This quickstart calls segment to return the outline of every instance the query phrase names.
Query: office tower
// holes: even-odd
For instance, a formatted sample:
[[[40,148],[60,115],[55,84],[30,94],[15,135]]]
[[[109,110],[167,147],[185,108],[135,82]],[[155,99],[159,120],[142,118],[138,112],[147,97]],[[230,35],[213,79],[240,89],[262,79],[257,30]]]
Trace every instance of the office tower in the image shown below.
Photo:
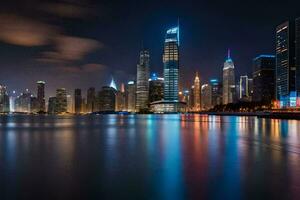
[[[295,27],[293,22],[287,21],[277,27],[276,32],[276,95],[277,99],[281,101],[283,106],[288,106],[289,102],[289,96],[291,92],[295,92],[296,88],[295,86],[296,82],[295,75],[296,75],[295,60]]]
[[[115,111],[122,112],[120,111],[125,111],[125,92],[117,91],[116,92],[116,100],[115,104],[116,106]]]
[[[223,104],[225,104],[234,103],[235,101],[236,94],[235,83],[235,79],[234,64],[233,60],[231,58],[230,54],[230,50],[228,50],[228,55],[226,60],[224,64],[223,71]]]
[[[74,113],[74,106],[75,108],[74,104],[74,100],[72,96],[73,95],[67,94],[67,112],[70,113]]]
[[[86,99],[84,98],[82,98],[81,103],[81,113],[86,113],[87,112],[87,108]]]
[[[57,108],[57,97],[49,97],[48,104],[48,114],[56,114],[58,113]]]
[[[82,100],[81,89],[75,89],[74,95],[75,109],[75,114],[80,114],[82,111]]]
[[[189,111],[193,111],[195,103],[194,105],[194,85],[192,85],[190,89],[189,96],[188,109]]]
[[[33,113],[38,113],[40,110],[40,102],[39,102],[37,97],[31,96],[30,101],[30,112]]]
[[[149,51],[145,50],[142,50],[140,53],[139,58],[139,62],[137,66],[136,93],[136,111],[138,112],[149,109],[148,108],[149,98],[149,87],[148,82],[149,76],[150,60],[150,56]]]
[[[240,76],[239,85],[239,94],[238,92],[239,99],[245,99],[249,97],[249,92],[248,77],[247,75],[242,75],[244,76]]]
[[[163,100],[164,96],[164,79],[160,77],[156,77],[158,76],[154,73],[151,76],[150,80],[149,78],[149,102],[151,103],[157,101]]]
[[[15,112],[16,110],[15,105],[15,101],[17,97],[17,94],[15,90],[14,90],[10,93],[9,98],[9,108],[10,112]]]
[[[66,89],[64,88],[60,88],[56,90],[56,110],[58,114],[63,114],[67,112],[67,98]]]
[[[10,111],[9,97],[8,95],[6,86],[2,85],[0,85],[0,113],[6,113]]]
[[[115,88],[107,86],[104,86],[98,94],[99,106],[99,111],[104,112],[114,112],[115,110],[116,95],[116,91]]]
[[[125,91],[125,100],[126,110],[129,112],[135,112],[136,102],[136,86],[134,81],[129,81],[126,86]]]
[[[201,87],[201,99],[202,105],[201,103],[202,110],[208,110],[212,108],[212,86],[209,84],[203,84]]]
[[[37,108],[38,111],[36,112],[44,112],[46,111],[45,106],[45,82],[43,81],[37,81]]]
[[[30,113],[31,99],[32,94],[30,92],[27,88],[26,91],[22,93],[16,98],[15,102],[15,106],[16,112]]]
[[[194,98],[193,104],[194,102],[194,107],[193,111],[197,112],[201,110],[201,90],[200,79],[198,75],[198,73],[197,71],[194,81],[194,88],[193,92]]]
[[[180,43],[179,38],[179,26],[167,30],[165,38],[163,57],[164,69],[164,100],[178,102],[178,96],[179,88],[178,90],[179,80],[179,47]]]
[[[260,55],[253,59],[253,95],[252,100],[256,102],[260,102],[269,104],[270,103],[275,99],[275,79],[276,81],[275,74],[275,56],[273,55]]]
[[[190,94],[189,90],[184,90],[183,93],[183,100],[182,101],[186,103],[188,106],[188,104],[190,100]]]
[[[296,90],[298,94],[298,97],[300,97],[300,17],[295,20],[295,53],[296,71]],[[297,106],[299,106],[298,104]]]
[[[211,102],[212,106],[213,107],[217,105],[221,105],[222,103],[222,85],[218,79],[210,79],[210,84],[212,88]]]
[[[87,91],[87,112],[95,112],[96,110],[96,94],[95,89],[94,87],[90,87]]]

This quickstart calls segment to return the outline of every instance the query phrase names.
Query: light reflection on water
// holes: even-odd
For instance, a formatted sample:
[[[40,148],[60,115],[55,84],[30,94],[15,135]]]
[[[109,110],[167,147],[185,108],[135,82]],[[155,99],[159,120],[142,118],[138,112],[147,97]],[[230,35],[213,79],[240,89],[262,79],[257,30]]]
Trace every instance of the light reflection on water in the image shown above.
[[[299,199],[300,189],[300,121],[289,120],[258,119],[254,117],[248,117],[193,115],[106,115],[104,116],[71,116],[65,117],[43,116],[1,116],[0,121],[0,199],[16,199],[20,198],[43,199],[101,198],[106,199],[238,199],[244,198],[253,199]]]

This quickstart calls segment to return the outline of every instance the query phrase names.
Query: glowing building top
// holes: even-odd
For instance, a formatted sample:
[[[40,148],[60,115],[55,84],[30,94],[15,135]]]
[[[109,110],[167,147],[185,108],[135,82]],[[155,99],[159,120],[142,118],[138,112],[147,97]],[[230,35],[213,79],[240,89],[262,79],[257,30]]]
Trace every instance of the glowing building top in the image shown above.
[[[110,87],[115,89],[116,91],[117,89],[117,87],[115,82],[113,78],[112,79],[110,85]]]
[[[225,70],[230,68],[234,69],[234,63],[231,57],[231,53],[229,48],[228,50],[227,57],[225,61],[223,70]]]

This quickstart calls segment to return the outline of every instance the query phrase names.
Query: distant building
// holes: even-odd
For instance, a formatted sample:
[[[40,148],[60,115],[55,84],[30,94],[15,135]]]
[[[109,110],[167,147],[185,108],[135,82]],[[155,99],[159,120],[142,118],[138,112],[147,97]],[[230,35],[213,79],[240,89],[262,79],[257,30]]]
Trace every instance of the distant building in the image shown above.
[[[86,99],[84,98],[82,98],[81,103],[81,113],[87,113],[87,106]]]
[[[20,94],[15,100],[15,111],[18,112],[30,113],[31,111],[31,99],[32,95],[27,88],[26,91]]]
[[[116,92],[115,88],[107,86],[104,86],[98,94],[99,106],[99,111],[104,112],[115,112]]]
[[[194,85],[192,85],[189,92],[189,101],[187,102],[187,106],[189,111],[193,111],[195,105],[194,102],[194,98],[195,100],[194,95]]]
[[[234,63],[230,55],[230,50],[228,50],[228,56],[224,64],[223,71],[223,104],[225,104],[234,103],[236,98],[235,77],[234,67]]]
[[[252,100],[256,102],[271,103],[275,98],[275,79],[276,81],[275,74],[275,56],[273,55],[261,55],[253,59],[253,95]]]
[[[201,110],[201,90],[200,79],[198,74],[197,72],[194,80],[194,87],[193,94],[194,100],[193,104],[194,102],[194,107],[193,111],[197,111],[196,112]]]
[[[163,91],[164,93],[164,79],[159,77],[158,77],[154,72],[149,80],[149,102],[151,103],[155,101],[163,100],[164,96]]]
[[[10,112],[10,104],[9,97],[8,95],[6,86],[0,85],[0,113],[5,113]]]
[[[80,114],[82,111],[82,100],[81,89],[75,89],[74,95],[75,109],[75,114]]]
[[[37,108],[37,112],[44,112],[46,111],[45,104],[45,82],[43,81],[37,81],[37,105],[38,103]]]
[[[56,90],[56,108],[57,114],[62,114],[67,112],[67,96],[66,89],[64,88],[60,88]]]
[[[212,107],[216,106],[217,105],[221,105],[222,103],[222,85],[219,81],[218,79],[211,79],[210,82],[210,84],[212,88],[212,94],[211,101]]]
[[[212,108],[212,86],[209,84],[203,84],[201,87],[201,98],[202,106],[201,104],[202,110],[208,110]]]
[[[298,99],[300,96],[300,17],[295,20],[295,54],[296,72],[296,90],[298,94]],[[297,106],[299,106],[298,104]]]
[[[150,59],[150,55],[148,50],[142,50],[140,53],[139,58],[139,62],[137,66],[136,93],[136,111],[138,112],[149,109],[148,108],[149,100],[149,85],[148,81],[149,77]]]
[[[30,112],[32,113],[36,113],[40,112],[40,103],[37,97],[31,96],[30,101]]]
[[[96,110],[96,92],[94,87],[92,87],[88,89],[87,92],[87,112],[95,112]]]
[[[116,101],[115,105],[116,105],[115,111],[121,112],[119,111],[123,111],[127,110],[124,108],[126,107],[125,104],[125,92],[117,91],[116,92]]]
[[[74,100],[72,96],[73,95],[67,94],[67,112],[70,113],[74,113],[74,106],[75,108],[74,104]]]
[[[49,97],[48,106],[48,113],[51,114],[56,114],[58,113],[57,108],[57,97]]]
[[[125,100],[126,110],[129,112],[135,112],[136,96],[136,86],[134,81],[129,81],[126,86],[125,89]]]

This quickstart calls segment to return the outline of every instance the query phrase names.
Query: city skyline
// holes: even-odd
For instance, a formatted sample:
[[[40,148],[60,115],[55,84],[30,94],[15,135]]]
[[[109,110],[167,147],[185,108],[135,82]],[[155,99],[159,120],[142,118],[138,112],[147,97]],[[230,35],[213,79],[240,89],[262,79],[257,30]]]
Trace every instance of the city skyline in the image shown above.
[[[241,2],[235,1],[224,3],[217,7],[213,7],[206,2],[190,4],[177,1],[172,4],[152,2],[148,3],[142,2],[136,3],[136,8],[145,8],[143,13],[136,9],[138,17],[125,15],[131,8],[132,3],[93,3],[89,1],[76,1],[68,2],[62,1],[41,3],[31,0],[27,4],[11,1],[3,2],[0,19],[3,32],[0,36],[0,65],[3,70],[0,76],[1,84],[7,85],[9,90],[14,90],[21,92],[27,88],[34,92],[36,80],[44,80],[47,84],[46,90],[47,98],[55,95],[56,88],[66,87],[67,91],[72,91],[76,88],[86,89],[93,86],[99,89],[110,81],[107,77],[113,75],[119,85],[133,79],[138,55],[142,41],[151,54],[150,70],[162,75],[161,60],[163,49],[161,45],[164,39],[164,32],[170,27],[175,25],[178,17],[180,18],[182,42],[180,47],[185,50],[181,52],[182,87],[187,88],[193,75],[187,72],[192,71],[199,71],[201,80],[208,81],[206,77],[220,76],[223,58],[227,48],[231,48],[239,75],[250,73],[251,67],[251,59],[260,54],[274,54],[274,28],[288,19],[292,19],[300,15],[294,6],[288,5],[282,5],[278,8],[278,3],[271,4],[262,2],[257,6],[255,2],[249,3],[256,12],[256,16],[249,18],[250,13]],[[45,30],[53,33],[56,43],[49,43],[47,38],[43,37]],[[84,52],[70,52],[70,44],[74,43],[83,48]],[[275,10],[268,16],[264,16],[264,4],[271,10]],[[28,37],[28,28],[32,28],[32,37]],[[32,2],[37,4],[36,8],[29,6]],[[57,7],[61,8],[58,13],[52,10]],[[232,4],[239,8],[233,12]],[[277,11],[282,9],[281,15],[276,15]],[[223,17],[224,12],[233,13]],[[63,20],[69,21],[68,25],[64,25]],[[61,48],[63,43],[69,48]],[[221,15],[223,22],[218,23]],[[15,32],[10,32],[13,25]],[[200,11],[193,7],[201,7]],[[147,14],[155,12],[155,16]],[[56,63],[63,60],[64,64]],[[72,7],[71,11],[67,12],[69,7]],[[63,55],[57,56],[58,52]],[[95,10],[100,12],[95,14]]]

